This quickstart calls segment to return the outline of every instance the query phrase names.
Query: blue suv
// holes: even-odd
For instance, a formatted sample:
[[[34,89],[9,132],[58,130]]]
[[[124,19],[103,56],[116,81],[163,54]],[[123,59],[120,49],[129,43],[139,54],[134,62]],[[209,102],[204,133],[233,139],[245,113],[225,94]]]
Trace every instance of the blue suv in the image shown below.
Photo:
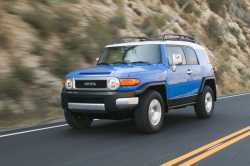
[[[83,129],[91,126],[94,119],[112,119],[116,120],[133,118],[137,128],[141,131],[147,133],[152,133],[160,130],[164,121],[164,115],[171,109],[175,109],[193,105],[196,114],[198,118],[209,118],[213,114],[214,104],[217,98],[216,89],[216,83],[214,71],[207,54],[204,48],[195,42],[192,37],[181,35],[172,35],[166,34],[161,40],[153,40],[146,38],[138,38],[138,40],[117,44],[108,45],[106,46],[95,67],[76,70],[66,75],[62,92],[62,105],[67,123],[73,128],[78,129]]]

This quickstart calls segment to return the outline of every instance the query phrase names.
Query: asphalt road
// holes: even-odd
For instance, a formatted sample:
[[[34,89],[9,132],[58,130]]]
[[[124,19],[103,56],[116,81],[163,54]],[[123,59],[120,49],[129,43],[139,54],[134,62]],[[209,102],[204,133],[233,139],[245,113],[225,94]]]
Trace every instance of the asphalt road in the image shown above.
[[[191,108],[187,108],[179,110],[172,110],[166,118],[163,130],[159,133],[152,135],[146,135],[138,133],[135,129],[132,121],[96,121],[90,130],[82,132],[73,131],[67,126],[59,124],[54,124],[49,126],[40,126],[46,129],[34,128],[0,133],[0,166],[17,166],[21,165],[26,166],[96,166],[100,165],[105,166],[157,166],[169,161],[220,138],[250,125],[250,94],[236,97],[222,99],[217,102],[214,116],[208,120],[197,120]],[[233,144],[202,160],[195,164],[209,166],[213,165],[242,166],[250,166],[250,137],[246,137]]]

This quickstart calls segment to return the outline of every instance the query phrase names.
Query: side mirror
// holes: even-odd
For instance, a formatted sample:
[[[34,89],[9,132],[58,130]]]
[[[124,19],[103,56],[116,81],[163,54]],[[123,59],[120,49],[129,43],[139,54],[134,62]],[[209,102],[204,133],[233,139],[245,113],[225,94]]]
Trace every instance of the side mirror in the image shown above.
[[[183,62],[182,55],[180,54],[173,54],[173,60],[172,71],[174,71],[175,73],[176,69],[176,65],[181,65]]]

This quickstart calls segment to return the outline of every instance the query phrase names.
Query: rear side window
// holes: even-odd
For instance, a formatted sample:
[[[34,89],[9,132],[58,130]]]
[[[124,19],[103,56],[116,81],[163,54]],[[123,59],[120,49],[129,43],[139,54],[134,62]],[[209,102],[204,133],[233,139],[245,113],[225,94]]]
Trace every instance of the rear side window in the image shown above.
[[[193,51],[195,50],[189,47],[183,47],[184,52],[186,57],[186,60],[187,64],[192,65],[198,65],[199,64],[196,53],[197,52]]]
[[[173,65],[173,55],[178,54],[180,54],[182,57],[183,61],[183,65],[187,64],[186,63],[186,59],[182,48],[181,47],[173,46],[167,46],[167,51],[168,55],[169,65]]]

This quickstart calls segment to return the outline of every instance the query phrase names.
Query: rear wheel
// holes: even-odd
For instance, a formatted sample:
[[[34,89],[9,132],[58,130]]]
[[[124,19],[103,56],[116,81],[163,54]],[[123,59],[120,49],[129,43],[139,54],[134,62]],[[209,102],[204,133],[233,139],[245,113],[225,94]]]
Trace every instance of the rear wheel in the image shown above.
[[[74,113],[68,110],[65,110],[64,113],[66,122],[73,128],[76,129],[85,129],[91,127],[91,125],[93,121],[93,119],[88,117],[88,116],[80,114],[81,113]]]
[[[135,110],[135,121],[137,128],[141,131],[145,133],[153,133],[159,131],[162,127],[164,119],[164,113],[165,111],[164,102],[161,95],[156,91],[152,90],[149,91],[145,93],[140,99],[139,107]]]
[[[198,118],[205,119],[211,117],[214,111],[214,105],[215,101],[214,97],[214,93],[211,87],[207,86],[206,85],[202,93],[198,99],[198,103],[195,106],[195,111]]]

